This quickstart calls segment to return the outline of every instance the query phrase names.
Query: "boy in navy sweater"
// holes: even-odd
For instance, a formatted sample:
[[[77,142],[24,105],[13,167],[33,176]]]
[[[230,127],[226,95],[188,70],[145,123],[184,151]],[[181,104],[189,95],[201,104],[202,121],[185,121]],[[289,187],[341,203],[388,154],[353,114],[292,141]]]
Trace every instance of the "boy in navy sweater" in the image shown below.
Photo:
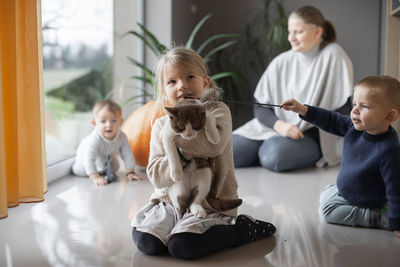
[[[397,133],[391,125],[399,116],[400,104],[400,82],[388,76],[371,76],[363,79],[356,85],[353,97],[353,106],[350,116],[343,115],[316,107],[303,105],[293,99],[285,101],[282,105],[283,109],[299,113],[301,118],[330,133],[344,137],[343,155],[341,166],[336,185],[328,185],[322,192],[320,196],[320,212],[327,222],[348,225],[387,229],[393,231],[400,238],[400,147]]]

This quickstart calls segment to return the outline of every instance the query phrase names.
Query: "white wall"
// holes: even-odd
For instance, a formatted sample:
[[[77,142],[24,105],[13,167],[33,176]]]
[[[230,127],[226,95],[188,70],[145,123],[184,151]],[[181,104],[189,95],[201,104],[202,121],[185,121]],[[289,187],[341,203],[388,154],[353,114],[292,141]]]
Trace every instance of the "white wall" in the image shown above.
[[[367,1],[363,0],[337,0],[333,1],[329,0],[285,0],[287,11],[295,9],[303,5],[311,5],[319,8],[326,18],[332,22],[336,29],[338,38],[337,42],[342,46],[352,60],[354,67],[354,81],[357,82],[365,76],[381,74],[384,73],[380,62],[384,59],[380,56],[384,47],[385,46],[381,46],[381,39],[385,39],[381,35],[381,21],[383,21],[381,10],[380,8],[381,4],[380,0],[372,0]]]
[[[134,65],[128,62],[127,56],[135,57],[137,46],[136,38],[129,36],[121,38],[128,31],[136,29],[136,22],[137,18],[136,13],[136,1],[128,0],[116,0],[114,3],[114,50],[113,73],[114,80],[113,81],[113,87],[116,93],[113,97],[114,100],[120,104],[124,102],[127,99],[137,94],[136,85],[136,81],[129,78],[136,73],[136,69]],[[126,119],[136,107],[132,105],[128,105],[123,108],[123,117]]]
[[[172,39],[172,0],[144,0],[144,17],[145,25],[157,38],[162,44],[169,45]],[[146,49],[145,52],[145,61],[148,67],[153,68],[154,64],[156,63],[157,59],[150,50]]]

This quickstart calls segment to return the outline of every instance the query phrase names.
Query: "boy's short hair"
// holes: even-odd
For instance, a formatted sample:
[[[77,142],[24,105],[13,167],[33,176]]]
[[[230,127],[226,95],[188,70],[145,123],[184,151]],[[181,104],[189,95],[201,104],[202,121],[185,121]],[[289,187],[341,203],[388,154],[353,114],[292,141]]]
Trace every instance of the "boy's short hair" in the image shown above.
[[[101,100],[96,103],[93,108],[92,111],[93,116],[95,117],[100,110],[104,108],[111,112],[115,115],[118,114],[122,114],[122,110],[119,104],[118,104],[111,100]]]
[[[400,82],[396,79],[392,77],[385,75],[379,76],[369,76],[364,78],[357,83],[357,85],[362,85],[372,89],[376,90],[378,94],[382,95],[387,102],[395,108],[400,111]]]

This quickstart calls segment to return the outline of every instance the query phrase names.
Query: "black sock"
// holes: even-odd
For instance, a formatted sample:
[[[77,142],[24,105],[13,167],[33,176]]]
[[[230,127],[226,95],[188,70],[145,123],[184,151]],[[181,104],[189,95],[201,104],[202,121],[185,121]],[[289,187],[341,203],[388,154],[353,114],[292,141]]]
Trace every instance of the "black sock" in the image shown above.
[[[260,221],[262,220],[257,220],[248,215],[239,215],[236,219],[235,225],[240,233],[242,238],[242,243],[244,244],[265,238],[271,236],[276,230],[275,226],[268,222]]]

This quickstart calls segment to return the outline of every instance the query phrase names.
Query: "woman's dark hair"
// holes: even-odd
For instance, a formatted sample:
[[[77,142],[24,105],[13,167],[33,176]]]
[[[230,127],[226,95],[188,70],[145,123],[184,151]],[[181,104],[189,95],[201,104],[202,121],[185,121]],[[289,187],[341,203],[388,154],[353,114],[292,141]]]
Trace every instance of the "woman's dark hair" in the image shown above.
[[[333,25],[330,21],[326,20],[320,11],[320,10],[312,6],[303,6],[292,12],[292,14],[293,14],[299,17],[307,23],[322,27],[323,28],[322,41],[320,45],[320,49],[322,49],[327,45],[336,41],[336,31]]]

